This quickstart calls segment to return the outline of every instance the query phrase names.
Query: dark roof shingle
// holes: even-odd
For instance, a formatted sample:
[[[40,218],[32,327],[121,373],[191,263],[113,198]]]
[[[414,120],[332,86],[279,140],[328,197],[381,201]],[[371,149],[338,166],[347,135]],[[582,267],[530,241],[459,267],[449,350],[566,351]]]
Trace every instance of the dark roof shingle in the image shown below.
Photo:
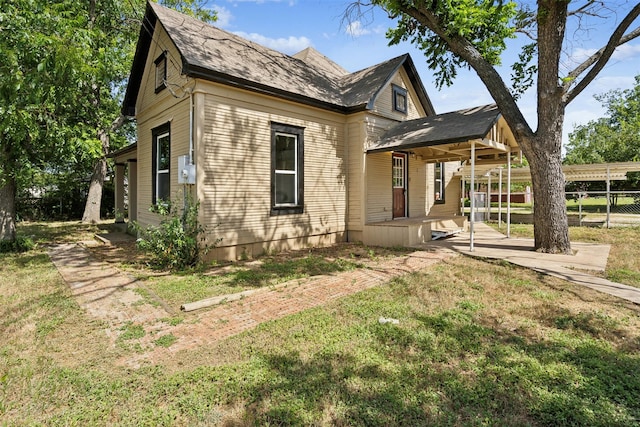
[[[182,72],[189,75],[278,96],[284,98],[343,112],[368,109],[382,88],[399,68],[404,65],[413,83],[418,82],[418,96],[429,114],[433,113],[433,108],[408,55],[402,56],[351,74],[340,75],[340,67],[315,51],[303,53],[297,57],[283,54],[150,1],[145,18],[146,24],[142,30],[123,107],[123,114],[132,115],[138,93],[147,51],[151,43],[151,37],[144,33],[146,29],[154,27],[158,19],[182,56]]]
[[[492,104],[401,122],[396,125],[383,134],[381,138],[369,147],[367,151],[372,152],[389,151],[395,149],[405,149],[438,145],[460,142],[464,142],[475,139],[484,138],[501,116],[500,112],[495,104]]]

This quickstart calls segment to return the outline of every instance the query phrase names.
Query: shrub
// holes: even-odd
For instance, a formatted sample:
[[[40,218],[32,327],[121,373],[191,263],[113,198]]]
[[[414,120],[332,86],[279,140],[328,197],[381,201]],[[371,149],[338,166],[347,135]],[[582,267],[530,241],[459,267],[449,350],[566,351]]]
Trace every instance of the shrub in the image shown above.
[[[140,227],[138,223],[134,225],[139,237],[137,241],[138,248],[152,256],[152,262],[155,267],[174,270],[181,270],[194,266],[200,261],[200,257],[209,250],[209,246],[204,244],[206,229],[198,220],[199,202],[194,203],[192,198],[188,195],[184,210],[179,212],[168,203],[160,203],[150,208],[151,211],[160,214],[163,218],[158,226]]]
[[[7,253],[12,252],[17,253],[26,252],[31,250],[37,247],[32,238],[18,235],[15,240],[7,241],[9,240],[4,240],[0,241],[0,253]]]

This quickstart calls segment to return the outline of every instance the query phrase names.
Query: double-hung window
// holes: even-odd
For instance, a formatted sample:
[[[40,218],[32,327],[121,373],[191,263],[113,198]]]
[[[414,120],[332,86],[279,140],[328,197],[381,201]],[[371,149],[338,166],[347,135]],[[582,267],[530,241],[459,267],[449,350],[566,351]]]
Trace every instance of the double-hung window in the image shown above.
[[[440,204],[445,203],[445,164],[442,162],[435,164],[434,177],[434,202]]]
[[[171,158],[170,135],[170,127],[168,123],[157,128],[152,131],[153,140],[152,153],[152,165],[153,175],[152,180],[153,198],[152,202],[155,204],[170,200],[170,166]]]
[[[302,213],[304,208],[303,199],[303,188],[304,180],[303,175],[304,143],[303,138],[304,132],[303,128],[275,123],[271,125],[271,163],[272,167],[271,188],[271,215]]]

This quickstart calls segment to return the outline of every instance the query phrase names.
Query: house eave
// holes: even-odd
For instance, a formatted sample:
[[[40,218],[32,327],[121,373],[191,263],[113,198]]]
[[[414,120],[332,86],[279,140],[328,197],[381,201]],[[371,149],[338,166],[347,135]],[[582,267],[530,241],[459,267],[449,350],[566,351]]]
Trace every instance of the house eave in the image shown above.
[[[338,113],[345,114],[366,110],[368,105],[345,106],[339,105],[294,93],[245,79],[240,78],[195,65],[185,63],[183,66],[183,74],[193,78],[197,78],[265,95],[271,96],[321,109]]]
[[[367,153],[375,153],[395,151],[405,151],[410,149],[423,148],[466,142],[472,140],[481,139],[487,134],[471,135],[465,135],[464,138],[452,138],[435,141],[425,141],[409,143],[402,143],[401,141],[396,144],[388,144],[382,147],[371,148],[366,150]]]

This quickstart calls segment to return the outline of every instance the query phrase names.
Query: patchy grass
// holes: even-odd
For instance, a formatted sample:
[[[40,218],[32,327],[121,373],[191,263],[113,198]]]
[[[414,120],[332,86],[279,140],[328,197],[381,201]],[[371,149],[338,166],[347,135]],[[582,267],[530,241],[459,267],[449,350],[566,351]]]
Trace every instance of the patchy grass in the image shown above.
[[[292,280],[303,280],[310,277],[325,274],[332,274],[367,267],[390,256],[394,256],[411,252],[405,248],[370,248],[355,244],[340,244],[330,249],[320,248],[267,255],[254,259],[205,268],[201,266],[197,269],[179,273],[171,273],[167,272],[160,274],[146,270],[133,271],[130,265],[128,270],[137,275],[138,279],[144,283],[146,287],[176,309],[183,304],[221,295],[231,294],[257,288],[272,286]]]
[[[117,361],[141,350],[135,346],[112,346],[102,325],[80,310],[44,252],[34,251],[24,254],[0,254],[0,420],[2,425],[143,425],[156,426],[193,425],[251,426],[256,425],[326,425],[347,426],[431,425],[452,426],[504,425],[561,426],[634,426],[640,419],[640,307],[605,295],[502,262],[488,262],[462,257],[450,258],[427,269],[323,306],[270,322],[219,343],[181,351],[136,369],[121,367]],[[171,334],[156,337],[155,346],[171,346]],[[379,317],[399,319],[399,324],[379,324]],[[135,324],[129,324],[122,332],[135,334]]]
[[[634,227],[615,227],[610,229],[593,227],[569,227],[569,233],[571,241],[610,244],[611,248],[605,273],[605,277],[609,280],[640,288],[640,227]],[[533,225],[527,224],[511,224],[511,233],[513,237],[524,237],[533,238]],[[504,228],[500,231],[504,232]]]
[[[174,343],[178,340],[177,339],[174,335],[170,334],[166,334],[158,338],[158,339],[154,340],[154,344],[161,347],[169,347]]]

